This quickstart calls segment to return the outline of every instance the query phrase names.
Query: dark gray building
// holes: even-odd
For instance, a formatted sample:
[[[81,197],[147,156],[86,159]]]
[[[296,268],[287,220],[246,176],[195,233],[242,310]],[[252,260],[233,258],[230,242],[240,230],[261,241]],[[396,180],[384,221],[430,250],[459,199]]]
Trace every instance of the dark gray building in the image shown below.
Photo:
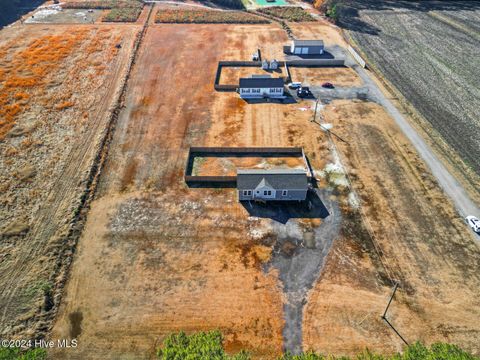
[[[270,200],[285,201],[300,201],[306,199],[308,188],[308,179],[305,171],[297,169],[275,169],[269,170],[245,169],[237,171],[237,186],[238,196],[240,201],[251,200],[257,200],[266,201]]]
[[[297,55],[320,55],[324,53],[324,44],[323,40],[293,40],[291,46],[291,53]]]

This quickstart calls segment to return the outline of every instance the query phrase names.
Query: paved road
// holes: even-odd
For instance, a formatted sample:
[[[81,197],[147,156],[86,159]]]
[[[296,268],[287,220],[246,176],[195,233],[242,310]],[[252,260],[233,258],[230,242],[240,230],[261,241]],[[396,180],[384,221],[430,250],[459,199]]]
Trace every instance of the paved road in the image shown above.
[[[381,91],[371,77],[370,73],[356,64],[352,66],[356,71],[369,89],[369,96],[375,98],[378,103],[383,106],[394,119],[405,135],[409,139],[425,162],[428,166],[440,185],[448,196],[451,198],[459,213],[464,217],[468,215],[474,215],[480,218],[480,209],[478,205],[473,202],[461,185],[437,157],[423,139],[396,108]]]

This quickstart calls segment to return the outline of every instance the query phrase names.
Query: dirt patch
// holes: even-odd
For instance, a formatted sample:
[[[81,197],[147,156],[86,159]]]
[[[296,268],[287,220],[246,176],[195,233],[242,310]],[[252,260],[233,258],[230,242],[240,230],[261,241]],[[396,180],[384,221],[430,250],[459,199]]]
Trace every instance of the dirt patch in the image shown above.
[[[326,67],[318,68],[313,67],[309,68],[290,67],[289,68],[293,82],[301,82],[306,85],[320,85],[325,82],[329,82],[336,86],[348,87],[361,86],[362,82],[361,80],[353,69],[347,67],[343,68],[330,68]]]
[[[276,70],[264,70],[260,67],[229,67],[223,66],[221,72],[220,80],[219,84],[224,85],[239,85],[239,78],[245,78],[250,77],[253,75],[269,75],[274,78],[282,77],[286,77],[283,67]]]
[[[195,176],[235,176],[237,172],[237,169],[263,169],[282,168],[305,169],[305,164],[303,158],[299,157],[273,158],[262,158],[254,157],[238,158],[219,157],[215,158],[211,157],[196,157],[193,164],[192,175]]]

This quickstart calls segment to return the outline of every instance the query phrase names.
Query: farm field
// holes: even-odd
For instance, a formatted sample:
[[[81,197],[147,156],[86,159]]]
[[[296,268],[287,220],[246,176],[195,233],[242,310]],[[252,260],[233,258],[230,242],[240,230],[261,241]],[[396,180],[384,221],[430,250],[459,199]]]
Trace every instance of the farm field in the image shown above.
[[[42,25],[18,26],[2,30],[0,44],[0,86],[1,100],[0,147],[0,335],[10,334],[25,338],[34,334],[39,335],[47,331],[46,324],[58,305],[60,284],[65,280],[65,266],[71,259],[70,231],[84,194],[92,165],[118,96],[118,90],[125,76],[137,27],[114,28],[107,26]],[[121,50],[114,46],[119,43],[124,45]]]
[[[227,351],[249,350],[256,359],[271,359],[286,348],[296,351],[311,349],[349,355],[365,347],[387,353],[401,349],[402,342],[379,318],[391,291],[392,279],[402,282],[390,314],[393,323],[407,340],[450,341],[478,354],[479,320],[480,251],[421,160],[382,107],[373,103],[343,100],[321,105],[320,114],[348,143],[333,140],[312,120],[314,100],[288,104],[267,103],[247,104],[233,92],[214,92],[213,84],[218,60],[248,59],[261,43],[263,57],[282,59],[282,47],[289,39],[279,25],[152,25],[148,27],[129,81],[124,107],[120,113],[106,163],[79,245],[51,338],[78,338],[78,349],[52,349],[50,354],[56,358],[78,359],[153,356],[156,348],[169,332],[219,329],[225,334]],[[314,213],[292,212],[273,206],[245,206],[237,202],[234,189],[187,188],[182,178],[189,146],[303,146],[318,179],[318,199]],[[338,32],[327,24],[292,24],[296,36],[323,36],[328,45],[344,45]],[[349,178],[338,159],[343,159]],[[162,84],[177,84],[171,89]]]
[[[429,136],[439,152],[450,161],[452,167],[463,172],[473,185],[473,192],[478,196],[480,168],[480,160],[477,154],[480,147],[480,137],[476,135],[480,130],[480,70],[476,61],[478,54],[480,6],[478,2],[431,2],[416,6],[408,2],[390,3],[364,0],[357,3],[359,7],[366,10],[360,10],[358,18],[345,20],[348,33],[368,59],[419,113],[423,117],[417,121]],[[459,162],[452,150],[459,154],[464,163]]]
[[[243,12],[233,11],[206,10],[204,9],[181,9],[159,8],[155,17],[155,23],[196,23],[213,24],[217,23],[236,24],[259,24],[268,23],[271,21],[256,15]]]
[[[308,22],[315,21],[315,18],[312,16],[301,7],[283,7],[270,7],[262,8],[258,9],[259,12],[265,14],[274,16],[278,18],[283,19],[294,22]]]

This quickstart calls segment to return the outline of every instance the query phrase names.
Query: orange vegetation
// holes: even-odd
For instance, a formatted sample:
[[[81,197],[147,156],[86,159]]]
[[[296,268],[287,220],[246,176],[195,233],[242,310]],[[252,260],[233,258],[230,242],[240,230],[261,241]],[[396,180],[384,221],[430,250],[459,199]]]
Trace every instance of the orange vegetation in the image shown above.
[[[61,65],[63,60],[67,58],[80,44],[87,34],[87,30],[79,30],[68,34],[56,35],[46,35],[32,41],[23,49],[11,54],[11,60],[0,63],[0,140],[3,139],[14,125],[17,117],[24,110],[25,102],[16,102],[19,100],[24,100],[29,98],[37,93],[42,92],[43,86],[48,84],[49,80],[49,75],[54,73]],[[0,61],[6,58],[12,50],[8,44],[0,49]],[[57,109],[61,109],[72,106],[67,100],[64,103],[57,105]]]
[[[56,105],[55,108],[58,110],[62,110],[73,106],[74,104],[74,103],[70,101],[66,101]]]

